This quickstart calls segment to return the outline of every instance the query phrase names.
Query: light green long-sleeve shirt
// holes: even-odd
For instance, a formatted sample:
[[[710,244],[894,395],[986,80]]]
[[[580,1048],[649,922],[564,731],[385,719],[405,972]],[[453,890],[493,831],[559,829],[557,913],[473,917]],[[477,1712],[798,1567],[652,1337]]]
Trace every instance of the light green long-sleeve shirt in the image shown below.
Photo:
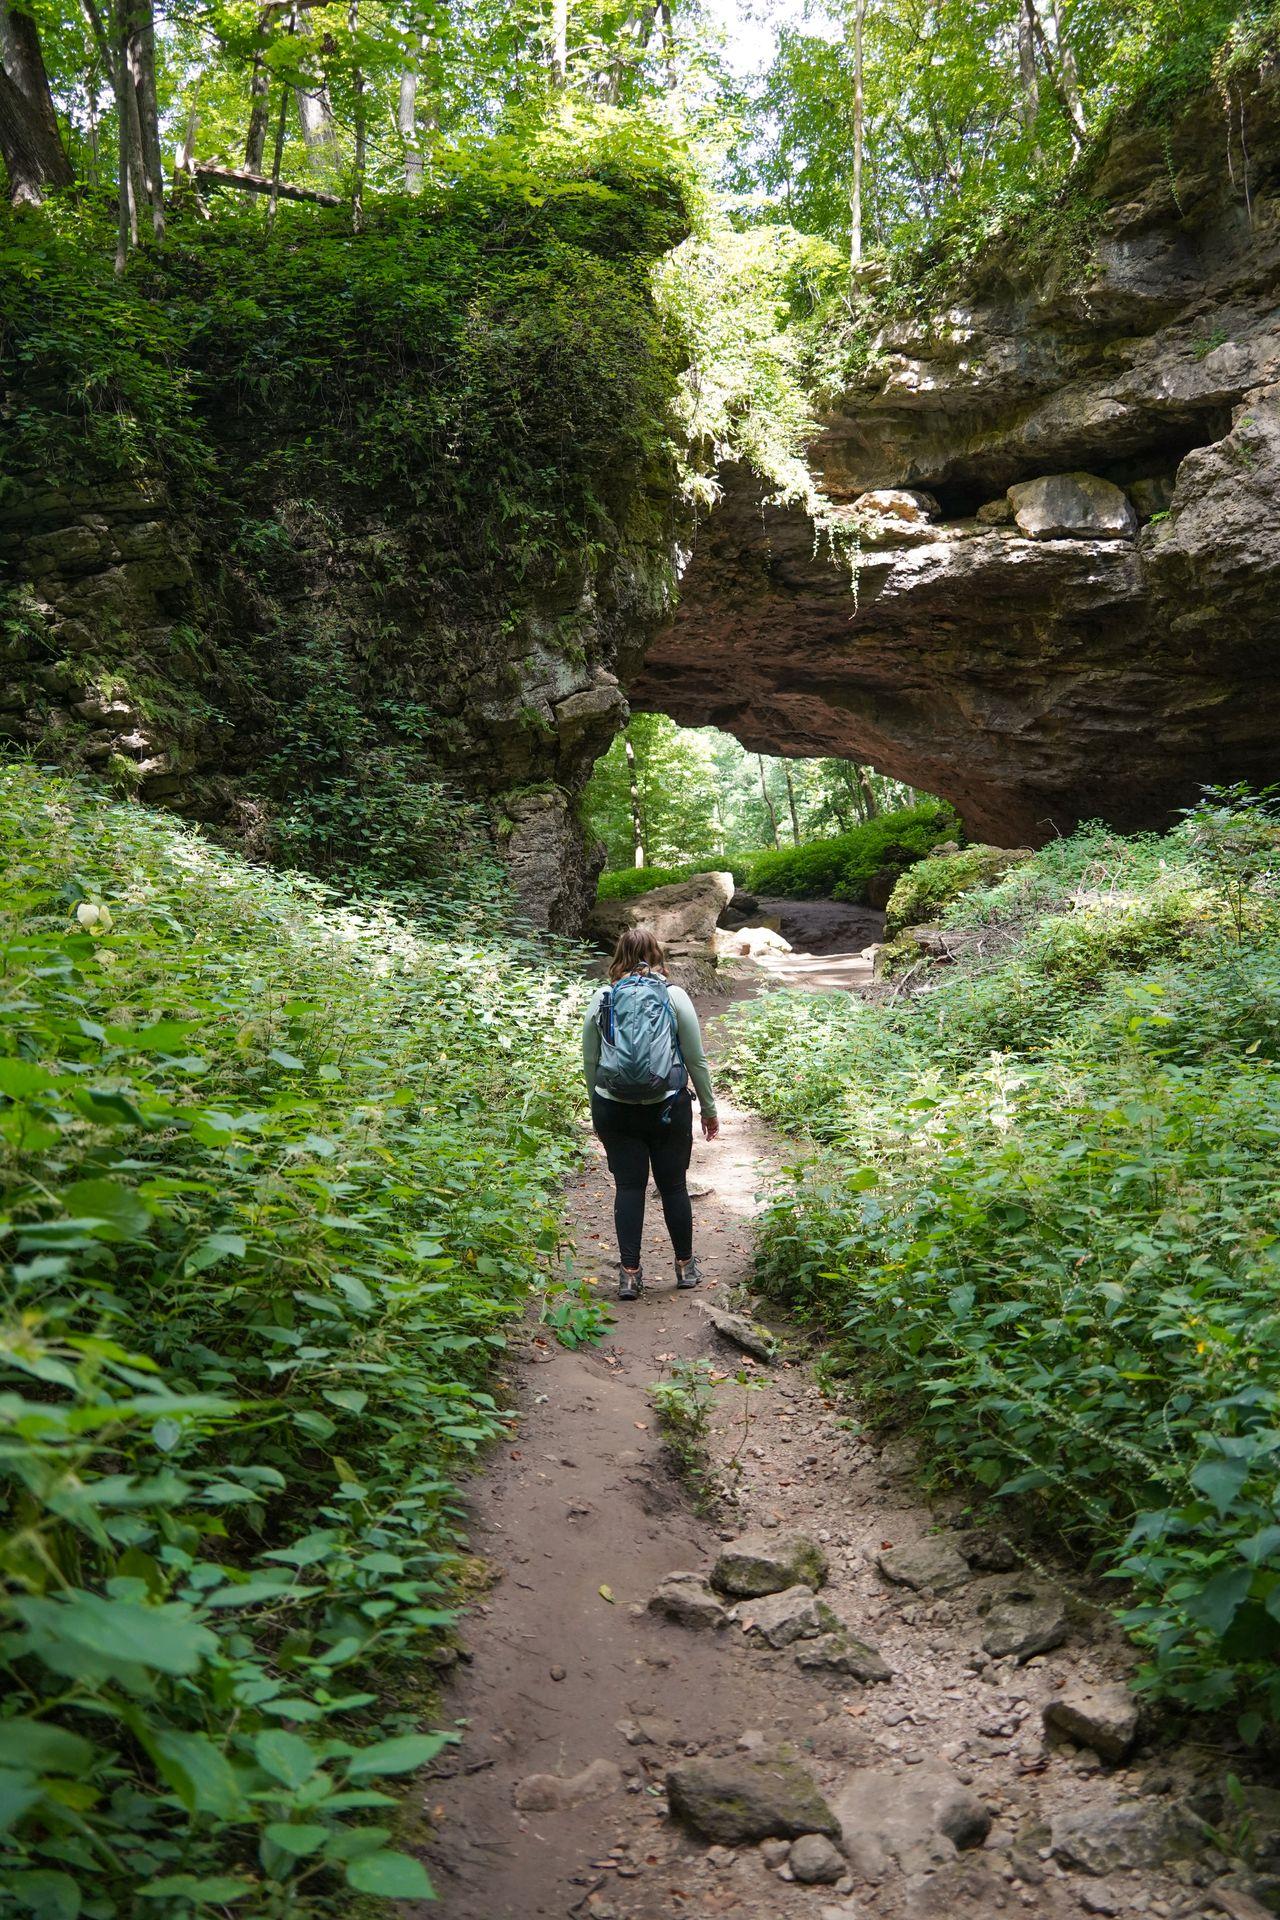
[[[680,987],[672,985],[668,989],[682,1055],[695,1088],[702,1113],[708,1119],[717,1117],[715,1098],[696,1011],[687,993]],[[586,1011],[583,1030],[583,1070],[589,1092],[600,1092],[604,1098],[615,1098],[595,1085],[600,1056],[600,1033],[596,1018],[605,989],[601,987],[593,996]],[[636,1104],[663,1104],[659,1101]]]

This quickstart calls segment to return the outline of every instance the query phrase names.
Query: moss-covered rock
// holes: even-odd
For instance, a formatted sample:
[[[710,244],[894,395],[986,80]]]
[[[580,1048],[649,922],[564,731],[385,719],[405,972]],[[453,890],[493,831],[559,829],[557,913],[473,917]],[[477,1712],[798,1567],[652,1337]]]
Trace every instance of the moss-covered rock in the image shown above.
[[[711,1582],[719,1591],[742,1597],[755,1597],[779,1592],[801,1584],[817,1590],[827,1578],[828,1559],[819,1543],[801,1532],[750,1532],[723,1548],[711,1573]]]
[[[7,422],[0,479],[0,557],[15,577],[0,613],[17,700],[0,713],[7,738],[70,766],[111,764],[139,796],[197,817],[251,852],[315,870],[401,884],[447,872],[468,836],[456,803],[544,785],[562,797],[512,823],[526,911],[559,929],[577,931],[592,895],[596,870],[573,801],[626,710],[615,667],[639,653],[670,602],[680,506],[667,416],[683,353],[658,316],[645,267],[688,229],[680,160],[657,139],[611,123],[567,153],[501,154],[416,200],[371,201],[359,236],[341,214],[286,208],[269,242],[252,210],[225,209],[208,226],[177,210],[167,246],[115,279],[108,236],[87,204],[57,230],[0,212],[0,243],[12,268],[0,285],[0,410]],[[91,717],[86,705],[107,681],[119,696],[118,712]]]
[[[730,1846],[747,1844],[772,1837],[794,1838],[816,1832],[838,1840],[840,1825],[809,1774],[787,1750],[753,1758],[737,1755],[721,1759],[697,1758],[671,1768],[667,1775],[667,1790],[673,1816],[707,1840]]]

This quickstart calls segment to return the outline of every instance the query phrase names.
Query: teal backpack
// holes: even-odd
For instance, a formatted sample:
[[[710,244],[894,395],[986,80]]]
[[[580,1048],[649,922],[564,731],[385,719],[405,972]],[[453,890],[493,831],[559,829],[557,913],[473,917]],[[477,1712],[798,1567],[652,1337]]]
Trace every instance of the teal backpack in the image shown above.
[[[602,1045],[596,1083],[606,1095],[627,1103],[655,1102],[673,1097],[686,1087],[687,1073],[679,1042],[676,1018],[666,982],[653,973],[646,971],[626,975],[603,994],[597,1016]]]

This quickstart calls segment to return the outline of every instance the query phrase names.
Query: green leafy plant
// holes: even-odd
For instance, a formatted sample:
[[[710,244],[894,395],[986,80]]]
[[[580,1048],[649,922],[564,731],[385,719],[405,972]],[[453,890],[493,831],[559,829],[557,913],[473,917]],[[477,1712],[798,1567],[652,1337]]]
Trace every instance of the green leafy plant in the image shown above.
[[[763,1287],[833,1332],[871,1407],[909,1413],[936,1459],[1074,1543],[1124,1588],[1120,1617],[1146,1652],[1145,1685],[1197,1710],[1235,1705],[1248,1738],[1280,1720],[1280,1518],[1275,1503],[1280,1394],[1277,1329],[1280,1102],[1280,910],[1272,803],[1236,790],[1208,798],[1173,835],[1126,840],[1096,825],[1045,850],[985,890],[943,908],[991,929],[987,961],[934,973],[928,994],[881,1004],[775,995],[741,1017],[730,1067],[749,1099],[774,1119],[823,1141],[822,1152],[801,1149],[763,1223]]]
[[[709,1360],[671,1360],[667,1377],[653,1383],[649,1391],[664,1439],[680,1469],[691,1481],[702,1498],[707,1495],[708,1453],[707,1444],[719,1377]]]
[[[540,1314],[541,1323],[549,1329],[562,1346],[573,1349],[600,1343],[613,1323],[613,1318],[593,1290],[596,1283],[588,1278],[574,1285],[563,1281],[549,1281],[543,1292]]]
[[[865,901],[869,882],[877,875],[892,875],[906,870],[940,842],[961,837],[960,824],[952,809],[943,802],[934,801],[879,816],[839,835],[756,855],[749,868],[748,885],[755,892],[803,897],[828,896],[847,901]]]
[[[506,1423],[491,1377],[505,1334],[558,1246],[555,1183],[576,1154],[574,1024],[583,993],[538,943],[497,927],[464,898],[419,899],[417,917],[378,901],[339,900],[315,882],[250,867],[173,821],[20,765],[0,774],[0,847],[8,883],[0,912],[0,1229],[9,1263],[0,1298],[0,1782],[8,1824],[5,1893],[34,1913],[169,1917],[237,1903],[274,1920],[331,1910],[344,1888],[390,1900],[429,1897],[422,1864],[399,1843],[395,1785],[453,1736],[427,1730],[417,1662],[454,1620],[463,1534],[454,1476]]]
[[[885,934],[890,937],[905,927],[930,921],[945,906],[974,889],[987,887],[1018,861],[1018,852],[979,844],[951,854],[935,854],[912,865],[895,884],[886,909]]]

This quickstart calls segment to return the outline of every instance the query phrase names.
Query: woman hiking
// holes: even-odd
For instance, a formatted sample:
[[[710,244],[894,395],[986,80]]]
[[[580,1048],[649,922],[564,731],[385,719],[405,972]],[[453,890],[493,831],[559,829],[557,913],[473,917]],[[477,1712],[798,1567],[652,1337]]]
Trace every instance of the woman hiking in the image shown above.
[[[618,1299],[637,1300],[642,1289],[641,1242],[649,1174],[652,1169],[673,1247],[677,1288],[695,1288],[702,1277],[693,1250],[692,1210],[685,1180],[692,1152],[692,1100],[688,1083],[691,1076],[698,1095],[703,1135],[710,1141],[719,1135],[719,1121],[696,1011],[686,992],[666,979],[664,950],[652,932],[642,927],[623,931],[611,961],[608,986],[598,990],[587,1007],[583,1032],[583,1062],[595,1132],[602,1142],[615,1184],[615,1223],[620,1253]]]

